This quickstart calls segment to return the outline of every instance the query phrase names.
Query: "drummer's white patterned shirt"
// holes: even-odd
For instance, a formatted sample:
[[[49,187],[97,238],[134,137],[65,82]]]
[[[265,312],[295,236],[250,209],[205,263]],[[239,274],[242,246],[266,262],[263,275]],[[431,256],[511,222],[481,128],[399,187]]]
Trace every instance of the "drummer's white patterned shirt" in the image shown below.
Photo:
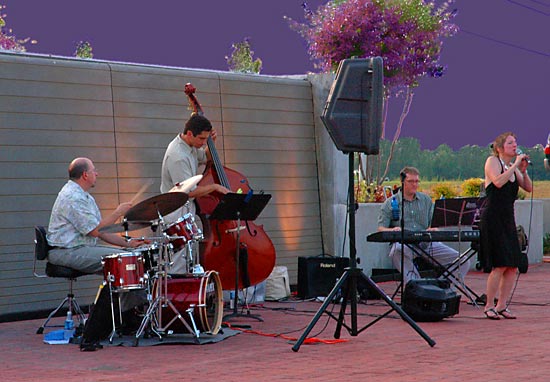
[[[101,213],[92,195],[82,189],[76,182],[69,180],[60,191],[54,204],[50,218],[47,238],[50,245],[55,247],[72,248],[79,246],[96,246],[98,238],[86,235],[99,225],[101,218]]]

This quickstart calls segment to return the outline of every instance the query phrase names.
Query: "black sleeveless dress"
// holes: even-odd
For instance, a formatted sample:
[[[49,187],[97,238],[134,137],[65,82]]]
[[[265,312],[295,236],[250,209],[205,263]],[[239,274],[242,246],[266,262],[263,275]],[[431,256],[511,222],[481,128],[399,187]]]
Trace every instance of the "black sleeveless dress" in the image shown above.
[[[499,189],[491,183],[486,189],[487,198],[486,207],[482,213],[480,223],[480,260],[485,272],[489,272],[495,267],[519,267],[521,259],[521,253],[517,233],[514,210],[514,203],[517,198],[519,187],[516,178],[515,181],[509,181]],[[504,172],[503,166],[501,173]]]

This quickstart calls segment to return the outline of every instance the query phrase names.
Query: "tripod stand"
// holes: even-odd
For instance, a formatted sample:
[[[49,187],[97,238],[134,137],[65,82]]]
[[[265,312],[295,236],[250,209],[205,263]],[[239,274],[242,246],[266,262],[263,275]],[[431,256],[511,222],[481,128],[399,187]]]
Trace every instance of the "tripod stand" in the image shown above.
[[[394,310],[420,335],[433,347],[435,343],[398,305],[367,276],[356,265],[355,228],[355,206],[353,173],[354,165],[354,153],[349,151],[349,169],[348,174],[349,178],[348,191],[348,211],[350,224],[349,228],[350,248],[350,265],[336,284],[308,326],[305,331],[292,348],[296,353],[323,313],[327,313],[332,318],[336,319],[336,317],[326,310],[328,306],[339,291],[343,286],[343,298],[335,332],[334,337],[339,339],[342,326],[344,326],[352,336],[356,336],[363,331],[374,324]],[[391,309],[362,328],[358,330],[357,319],[357,284],[358,278],[362,279],[372,288],[373,288],[386,303],[391,306]],[[350,298],[351,314],[351,327],[344,322],[345,313],[347,305],[347,298]]]
[[[259,321],[263,321],[263,319],[257,315],[253,315],[249,312],[246,314],[238,314],[238,294],[240,278],[239,272],[241,251],[240,238],[240,231],[246,227],[241,227],[241,220],[250,221],[256,220],[271,198],[270,194],[253,194],[250,192],[247,194],[229,193],[224,196],[211,215],[209,219],[218,220],[226,220],[237,221],[237,227],[233,229],[227,230],[227,233],[232,232],[236,233],[235,266],[235,283],[233,301],[233,313],[223,317],[224,322],[227,318],[238,317],[246,317],[255,319]]]

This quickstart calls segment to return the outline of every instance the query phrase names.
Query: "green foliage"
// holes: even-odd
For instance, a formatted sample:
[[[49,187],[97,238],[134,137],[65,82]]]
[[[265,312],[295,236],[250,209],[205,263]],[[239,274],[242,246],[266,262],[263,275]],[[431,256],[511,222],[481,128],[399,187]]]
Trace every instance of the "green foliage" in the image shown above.
[[[482,183],[483,185],[484,180],[480,178],[471,178],[464,180],[464,181],[461,186],[462,192],[462,196],[469,197],[477,197],[480,195],[481,187]]]
[[[432,198],[437,199],[441,198],[445,198],[445,199],[457,197],[459,193],[456,189],[451,183],[447,182],[442,182],[436,184],[432,186],[431,191]]]
[[[259,74],[261,70],[262,66],[262,60],[258,58],[254,61],[253,58],[254,53],[251,49],[249,38],[245,38],[243,42],[237,43],[232,44],[233,51],[230,57],[224,56],[229,66],[229,70],[233,72],[250,73]]]
[[[91,44],[87,41],[81,41],[77,44],[76,48],[75,53],[74,52],[75,57],[83,58],[87,58],[89,59],[93,58],[92,48]]]
[[[354,186],[355,192],[355,199],[357,203],[380,203],[384,202],[386,198],[392,196],[392,187],[389,186],[377,185],[373,183],[367,185],[367,181],[363,180]]]
[[[390,179],[397,179],[402,168],[406,166],[413,166],[419,169],[422,180],[436,180],[440,181],[476,178],[484,178],[484,165],[487,157],[491,155],[490,146],[482,147],[475,145],[467,145],[455,151],[446,145],[441,145],[434,150],[422,149],[418,139],[409,137],[403,137],[396,142],[394,153],[387,175]],[[541,144],[531,148],[520,147],[528,155],[534,165],[529,167],[529,173],[532,180],[545,180],[550,179],[549,174],[542,165],[544,157],[544,148]],[[382,163],[386,163],[390,150],[391,141],[382,139],[380,143],[380,154]],[[376,169],[371,171],[372,179],[376,177]],[[375,156],[369,156],[369,160],[374,160]]]

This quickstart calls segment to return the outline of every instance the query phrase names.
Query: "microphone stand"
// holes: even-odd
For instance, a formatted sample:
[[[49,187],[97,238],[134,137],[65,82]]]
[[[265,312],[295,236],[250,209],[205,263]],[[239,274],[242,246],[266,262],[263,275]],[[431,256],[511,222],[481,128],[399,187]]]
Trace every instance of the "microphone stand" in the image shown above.
[[[403,304],[405,297],[405,284],[404,261],[404,225],[405,227],[404,220],[404,185],[406,174],[402,172],[400,173],[401,185],[401,217],[400,221],[401,235],[401,290],[401,304]]]

